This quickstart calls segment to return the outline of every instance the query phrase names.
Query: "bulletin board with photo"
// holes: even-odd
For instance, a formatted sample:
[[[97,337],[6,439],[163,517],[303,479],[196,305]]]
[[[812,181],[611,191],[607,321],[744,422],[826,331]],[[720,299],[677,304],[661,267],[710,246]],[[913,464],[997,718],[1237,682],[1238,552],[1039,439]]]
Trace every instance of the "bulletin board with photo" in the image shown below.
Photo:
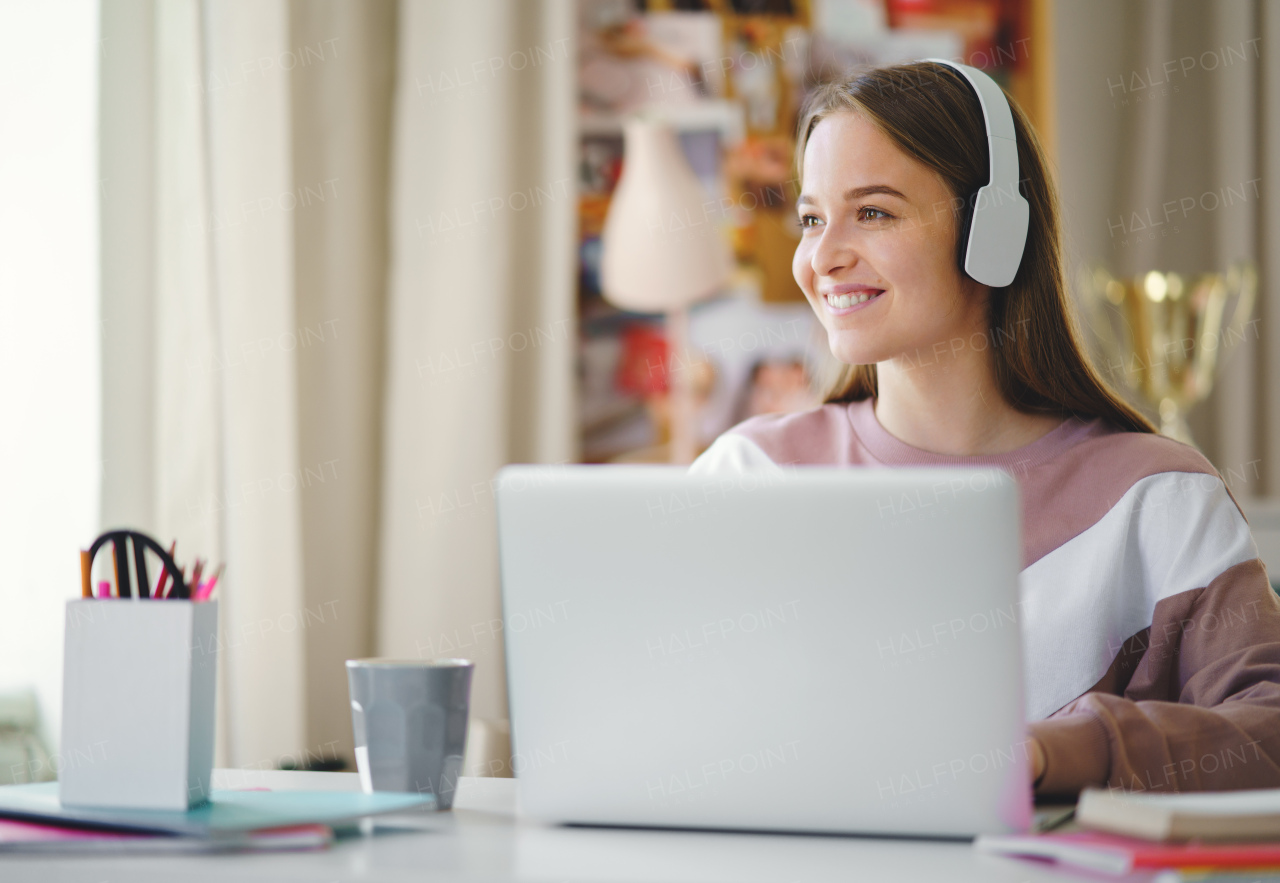
[[[689,370],[696,399],[699,450],[741,419],[760,413],[809,409],[821,402],[821,385],[832,366],[824,333],[791,275],[791,261],[800,232],[794,210],[794,139],[798,113],[809,90],[858,66],[896,63],[932,56],[958,60],[986,70],[1037,120],[1048,116],[1042,60],[1035,57],[1033,36],[1046,12],[1041,0],[578,0],[579,376],[583,459],[588,462],[664,461],[669,432],[668,375],[672,370]],[[659,117],[676,129],[686,158],[707,193],[708,215],[697,222],[716,226],[732,247],[737,269],[722,293],[692,307],[687,352],[669,353],[662,316],[625,312],[607,303],[600,287],[600,235],[623,164],[623,121],[636,112]]]

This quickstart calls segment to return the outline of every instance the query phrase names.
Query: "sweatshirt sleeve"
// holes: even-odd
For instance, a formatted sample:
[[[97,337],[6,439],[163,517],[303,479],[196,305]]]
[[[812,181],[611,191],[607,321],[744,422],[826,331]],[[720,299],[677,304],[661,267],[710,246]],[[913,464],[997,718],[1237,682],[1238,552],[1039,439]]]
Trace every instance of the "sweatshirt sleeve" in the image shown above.
[[[1093,784],[1136,790],[1185,791],[1280,787],[1280,606],[1260,558],[1228,567],[1205,586],[1165,598],[1156,604],[1150,628],[1132,638],[1141,655],[1120,695],[1101,688],[1088,692],[1046,719],[1031,723],[1030,730],[1045,750],[1046,770],[1036,789],[1041,793],[1072,793]]]

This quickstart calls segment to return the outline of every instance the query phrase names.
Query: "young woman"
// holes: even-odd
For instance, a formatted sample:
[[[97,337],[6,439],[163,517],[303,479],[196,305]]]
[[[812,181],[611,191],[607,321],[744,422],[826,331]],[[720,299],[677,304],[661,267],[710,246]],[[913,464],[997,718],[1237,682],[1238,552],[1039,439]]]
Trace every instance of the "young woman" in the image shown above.
[[[1064,281],[1057,198],[1041,148],[1025,116],[1012,101],[1022,193],[1030,205],[1030,228],[1018,272],[1007,288],[988,288],[965,275],[958,258],[959,206],[988,179],[987,142],[981,105],[965,78],[948,66],[920,62],[871,71],[815,92],[802,113],[797,148],[801,237],[793,263],[794,277],[822,323],[841,372],[820,407],[806,412],[750,418],[719,437],[693,465],[693,473],[799,464],[882,467],[979,465],[1010,470],[1022,490],[1024,561],[1020,580],[1033,780],[1041,793],[1069,793],[1094,784],[1141,790],[1193,790],[1280,786],[1280,608],[1242,513],[1215,468],[1195,449],[1156,434],[1150,422],[1122,401],[1091,367],[1083,351]]]

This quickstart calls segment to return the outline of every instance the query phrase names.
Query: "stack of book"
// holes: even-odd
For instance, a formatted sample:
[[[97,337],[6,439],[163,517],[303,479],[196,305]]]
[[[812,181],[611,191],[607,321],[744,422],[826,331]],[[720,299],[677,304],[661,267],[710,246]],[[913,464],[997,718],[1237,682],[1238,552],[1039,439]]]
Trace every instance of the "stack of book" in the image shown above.
[[[1174,794],[1164,794],[1087,789],[1081,796],[1074,819],[1081,830],[1022,836],[986,836],[976,839],[975,848],[990,853],[1042,860],[1118,875],[1141,871],[1164,870],[1202,873],[1216,871],[1274,871],[1280,881],[1280,789]]]

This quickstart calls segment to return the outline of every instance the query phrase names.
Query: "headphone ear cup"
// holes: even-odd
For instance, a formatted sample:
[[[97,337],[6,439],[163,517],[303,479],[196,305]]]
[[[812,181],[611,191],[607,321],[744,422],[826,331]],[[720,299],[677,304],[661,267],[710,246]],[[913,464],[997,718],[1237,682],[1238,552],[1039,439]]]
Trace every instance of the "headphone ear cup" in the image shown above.
[[[957,264],[961,273],[967,275],[965,261],[975,210],[976,203],[979,191],[974,191],[965,198],[963,207],[959,217],[959,230],[957,240]]]

